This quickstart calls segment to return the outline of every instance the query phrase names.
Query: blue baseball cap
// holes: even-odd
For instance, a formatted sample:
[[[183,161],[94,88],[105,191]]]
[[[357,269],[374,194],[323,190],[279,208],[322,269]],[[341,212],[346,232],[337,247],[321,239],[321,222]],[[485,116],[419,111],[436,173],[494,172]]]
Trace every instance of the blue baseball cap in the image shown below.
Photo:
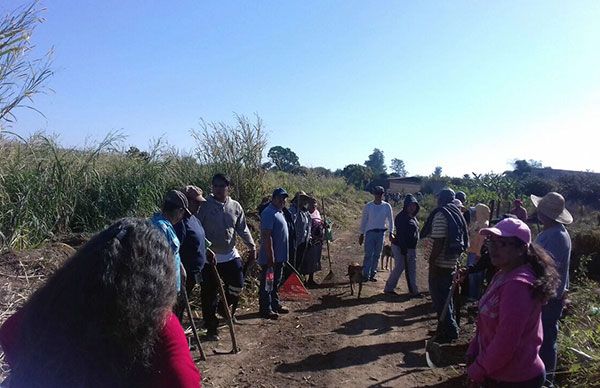
[[[274,190],[272,196],[275,197],[281,197],[285,198],[289,197],[289,195],[285,189],[281,188],[278,188]]]

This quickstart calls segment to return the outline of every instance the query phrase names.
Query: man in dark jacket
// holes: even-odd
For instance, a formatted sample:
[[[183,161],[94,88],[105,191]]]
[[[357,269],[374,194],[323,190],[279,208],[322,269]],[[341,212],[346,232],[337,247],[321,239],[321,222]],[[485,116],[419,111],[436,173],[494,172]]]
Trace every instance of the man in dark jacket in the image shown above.
[[[429,262],[429,288],[434,308],[439,319],[441,315],[453,281],[453,272],[462,252],[468,247],[468,234],[466,222],[460,209],[451,202],[455,199],[455,192],[448,188],[442,190],[438,195],[438,207],[431,212],[421,232],[421,238],[429,238],[431,243],[428,248],[429,252],[426,256]],[[439,343],[449,342],[458,338],[458,327],[454,317],[452,300],[450,300],[444,321],[438,324],[437,334],[435,340]]]
[[[419,223],[416,217],[420,209],[417,199],[413,195],[409,194],[405,197],[403,210],[396,216],[394,221],[396,234],[392,237],[392,250],[395,262],[394,267],[385,285],[384,292],[387,294],[397,294],[394,290],[404,270],[409,291],[411,296],[416,297],[420,296],[416,281],[416,248],[419,238]]]
[[[180,243],[180,248],[179,253],[181,258],[181,262],[185,270],[185,285],[188,295],[196,285],[202,283],[202,272],[206,262],[206,242],[204,229],[200,222],[195,215],[201,204],[206,201],[202,195],[203,191],[197,187],[192,185],[184,187],[181,191],[188,200],[188,208],[191,214],[186,214],[182,220],[173,226]],[[185,305],[181,303],[176,307],[176,315],[181,319]]]

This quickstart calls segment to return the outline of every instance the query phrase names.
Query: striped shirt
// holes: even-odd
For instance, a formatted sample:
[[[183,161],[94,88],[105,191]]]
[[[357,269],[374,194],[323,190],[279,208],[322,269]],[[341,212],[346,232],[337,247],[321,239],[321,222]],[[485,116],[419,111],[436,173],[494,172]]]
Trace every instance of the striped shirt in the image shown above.
[[[446,253],[448,244],[448,222],[446,217],[441,210],[434,217],[432,223],[432,230],[429,237],[432,239],[444,239],[444,246],[438,257],[429,259],[429,262],[434,264],[439,267],[444,268],[454,268],[459,255],[457,254],[450,254]]]

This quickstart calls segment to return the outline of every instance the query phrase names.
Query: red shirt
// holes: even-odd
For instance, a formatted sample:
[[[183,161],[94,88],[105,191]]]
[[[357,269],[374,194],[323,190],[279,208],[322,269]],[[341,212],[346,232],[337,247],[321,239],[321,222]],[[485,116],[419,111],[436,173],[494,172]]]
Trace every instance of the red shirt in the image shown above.
[[[159,338],[151,369],[151,373],[147,379],[151,387],[162,388],[166,387],[181,388],[196,388],[201,387],[201,374],[193,362],[184,331],[175,315],[171,311]],[[20,329],[20,325],[23,315],[21,310],[9,318],[0,328],[0,342],[9,364],[13,363],[13,357],[18,350],[16,341]]]

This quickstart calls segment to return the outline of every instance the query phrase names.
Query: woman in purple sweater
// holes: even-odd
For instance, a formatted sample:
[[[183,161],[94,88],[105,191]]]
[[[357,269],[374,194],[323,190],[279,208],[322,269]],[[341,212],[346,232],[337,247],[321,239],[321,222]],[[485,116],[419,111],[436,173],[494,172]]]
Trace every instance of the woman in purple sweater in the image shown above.
[[[531,232],[528,226],[519,219],[508,218],[499,222],[495,227],[482,229],[479,233],[485,236],[492,262],[498,271],[480,301],[476,335],[471,342],[467,352],[469,387],[542,387],[545,379],[545,367],[538,353],[542,344],[543,332],[541,320],[541,307],[555,294],[558,281],[558,275],[551,259],[543,249],[531,242]]]

